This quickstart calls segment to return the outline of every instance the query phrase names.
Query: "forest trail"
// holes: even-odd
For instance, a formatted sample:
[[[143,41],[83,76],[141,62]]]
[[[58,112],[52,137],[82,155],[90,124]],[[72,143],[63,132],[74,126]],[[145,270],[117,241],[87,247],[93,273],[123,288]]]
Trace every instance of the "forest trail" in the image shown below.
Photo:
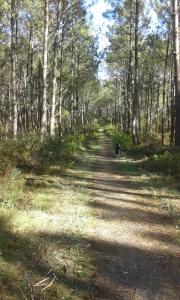
[[[180,275],[178,269],[178,265],[180,250],[171,238],[171,222],[169,222],[167,217],[160,209],[154,196],[146,190],[139,188],[136,183],[133,175],[124,175],[121,171],[121,160],[114,158],[113,148],[107,138],[102,135],[100,140],[101,148],[99,152],[94,158],[94,166],[92,175],[89,181],[88,187],[91,196],[89,205],[93,208],[94,220],[94,225],[88,237],[91,246],[90,249],[94,271],[92,277],[93,291],[93,295],[92,299],[106,299],[111,300],[120,299],[127,300],[131,299],[154,300],[175,300],[180,299],[179,281]]]

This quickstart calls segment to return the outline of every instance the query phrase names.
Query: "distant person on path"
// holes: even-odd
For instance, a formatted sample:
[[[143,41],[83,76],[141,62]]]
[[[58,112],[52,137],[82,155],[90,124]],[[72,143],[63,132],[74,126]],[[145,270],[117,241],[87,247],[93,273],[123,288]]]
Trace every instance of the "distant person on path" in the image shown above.
[[[115,152],[117,157],[121,156],[120,155],[120,144],[118,142],[115,147]]]

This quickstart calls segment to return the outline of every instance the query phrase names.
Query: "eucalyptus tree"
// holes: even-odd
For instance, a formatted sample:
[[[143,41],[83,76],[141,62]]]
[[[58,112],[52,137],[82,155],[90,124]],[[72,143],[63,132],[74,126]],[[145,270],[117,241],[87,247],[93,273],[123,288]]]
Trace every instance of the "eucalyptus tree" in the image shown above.
[[[16,59],[17,39],[17,12],[18,14],[17,7],[17,1],[15,0],[11,0],[11,81],[12,79],[11,88],[12,105],[13,109],[13,137],[16,138],[17,134],[17,96],[16,89],[17,91],[16,80]]]
[[[47,64],[48,54],[48,37],[49,19],[49,0],[44,0],[44,34],[43,53],[43,78],[42,83],[43,87],[42,102],[42,110],[41,129],[41,137],[42,139],[47,132],[47,70],[48,62]]]
[[[133,144],[138,144],[138,128],[139,108],[139,80],[138,76],[139,70],[139,24],[140,4],[140,0],[136,0],[135,3],[135,19],[134,38],[134,90],[132,106],[132,136]]]
[[[176,110],[176,114],[175,133],[175,140],[176,146],[180,146],[180,3],[178,0],[174,0],[172,1],[173,21],[173,33],[174,53],[174,72],[175,92],[175,96]]]

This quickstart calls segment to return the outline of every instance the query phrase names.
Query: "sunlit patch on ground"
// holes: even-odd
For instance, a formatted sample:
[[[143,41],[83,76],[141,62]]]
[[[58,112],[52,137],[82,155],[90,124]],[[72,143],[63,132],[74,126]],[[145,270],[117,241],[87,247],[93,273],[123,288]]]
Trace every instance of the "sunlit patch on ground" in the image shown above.
[[[172,300],[179,291],[178,287],[179,273],[178,269],[179,251],[178,243],[179,237],[178,209],[179,193],[161,184],[160,177],[151,176],[140,169],[137,161],[126,157],[116,158],[109,142],[102,136],[100,141],[101,147],[95,147],[77,168],[69,169],[65,172],[57,167],[53,167],[46,175],[26,175],[26,186],[22,201],[15,207],[0,207],[0,224],[1,228],[0,239],[0,294],[3,300],[28,299],[32,296],[39,300],[44,299],[50,300],[57,299],[106,299],[110,300],[121,299],[125,300],[136,299],[158,299]]]
[[[82,165],[77,169],[67,171],[63,176],[59,177],[59,174],[49,175],[34,175],[26,176],[26,186],[21,208],[1,208],[0,213],[1,232],[0,235],[0,290],[2,299],[15,299],[35,297],[35,299],[67,299],[79,299],[88,292],[88,285],[85,283],[91,271],[88,255],[88,242],[82,241],[82,237],[86,234],[88,227],[92,225],[91,209],[86,205],[88,201],[88,194],[85,188],[86,184],[85,178],[89,177],[87,166]],[[76,175],[84,177],[84,180],[80,186]],[[55,172],[59,172],[58,167]]]

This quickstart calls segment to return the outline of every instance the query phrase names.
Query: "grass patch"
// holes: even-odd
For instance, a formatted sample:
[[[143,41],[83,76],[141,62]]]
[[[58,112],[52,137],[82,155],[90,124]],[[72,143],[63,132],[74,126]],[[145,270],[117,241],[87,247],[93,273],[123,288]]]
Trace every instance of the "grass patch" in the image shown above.
[[[86,205],[88,201],[88,193],[86,189],[87,184],[85,179],[90,175],[90,158],[84,157],[80,166],[73,169],[67,169],[65,172],[60,166],[53,166],[49,169],[48,173],[39,175],[34,173],[29,174],[27,173],[17,175],[23,178],[23,189],[16,199],[21,199],[18,205],[7,205],[7,201],[0,208],[0,224],[1,228],[0,239],[0,292],[3,299],[31,299],[32,295],[38,299],[45,299],[49,300],[56,299],[83,299],[88,296],[89,285],[88,280],[91,270],[91,266],[88,251],[89,245],[82,240],[88,229],[92,224],[92,218],[91,209]],[[12,198],[14,203],[15,196],[13,194]],[[83,182],[78,178],[85,178]]]
[[[25,182],[24,178],[21,173],[18,169],[13,169],[9,176],[8,176],[1,178],[0,185],[0,193],[1,191],[0,200],[0,205],[3,206],[10,208],[11,207],[15,207],[19,205],[22,199],[24,186],[24,182]]]
[[[132,176],[131,181],[134,185],[142,189],[152,195],[151,199],[155,201],[156,206],[166,214],[171,221],[173,225],[173,229],[172,236],[176,242],[180,242],[180,207],[179,202],[180,196],[179,187],[176,180],[171,176],[166,176],[162,174],[156,174],[151,172],[147,172],[142,166],[142,160],[136,159],[126,156],[120,158],[118,162],[118,166],[120,173],[128,176]]]
[[[120,144],[120,148],[126,152],[126,157],[121,154],[121,158],[118,162],[118,167],[121,173],[128,176],[132,176],[132,183],[148,192],[150,192],[152,196],[160,210],[164,211],[172,222],[174,226],[173,236],[175,240],[179,242],[180,238],[180,207],[179,203],[180,193],[179,194],[180,186],[180,149],[177,147],[160,146],[155,140],[143,145],[133,146],[131,142],[130,136],[118,130],[116,132],[114,127],[109,125],[105,127],[105,133],[111,140],[113,145]]]
[[[118,161],[119,167],[119,168],[122,174],[127,175],[135,176],[139,176],[140,173],[139,168],[138,161],[131,158],[128,158],[124,156],[124,158],[123,156],[119,162]]]

